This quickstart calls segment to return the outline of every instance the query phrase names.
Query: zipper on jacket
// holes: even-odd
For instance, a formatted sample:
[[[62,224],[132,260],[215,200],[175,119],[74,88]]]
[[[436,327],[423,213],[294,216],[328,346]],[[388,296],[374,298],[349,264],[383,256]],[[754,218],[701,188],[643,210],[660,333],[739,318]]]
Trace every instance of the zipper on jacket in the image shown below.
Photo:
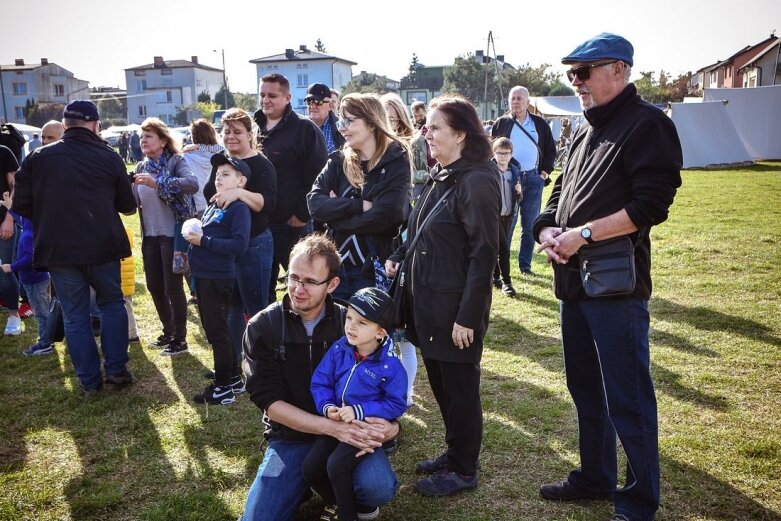
[[[354,364],[350,371],[341,396],[342,407],[346,406],[345,405],[345,401],[344,398],[350,383],[352,377],[354,373],[356,368],[362,363],[362,361]]]

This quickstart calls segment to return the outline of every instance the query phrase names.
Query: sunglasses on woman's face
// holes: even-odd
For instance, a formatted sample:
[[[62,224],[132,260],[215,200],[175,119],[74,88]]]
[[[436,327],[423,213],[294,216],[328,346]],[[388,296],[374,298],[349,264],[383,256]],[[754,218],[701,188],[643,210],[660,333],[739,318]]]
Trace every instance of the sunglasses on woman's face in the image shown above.
[[[591,69],[614,63],[617,61],[611,61],[607,62],[585,65],[572,69],[567,70],[566,73],[567,77],[570,82],[574,81],[576,76],[580,81],[585,81],[589,79],[591,74]]]

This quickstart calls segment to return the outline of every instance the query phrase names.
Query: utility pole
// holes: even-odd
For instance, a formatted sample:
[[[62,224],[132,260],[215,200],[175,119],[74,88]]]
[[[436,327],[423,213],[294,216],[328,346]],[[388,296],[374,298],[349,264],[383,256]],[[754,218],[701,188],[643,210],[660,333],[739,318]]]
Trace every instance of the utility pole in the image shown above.
[[[224,102],[223,109],[226,110],[228,109],[228,87],[226,73],[224,47],[221,50],[223,69],[223,82],[224,98]],[[212,52],[218,52],[215,48]]]

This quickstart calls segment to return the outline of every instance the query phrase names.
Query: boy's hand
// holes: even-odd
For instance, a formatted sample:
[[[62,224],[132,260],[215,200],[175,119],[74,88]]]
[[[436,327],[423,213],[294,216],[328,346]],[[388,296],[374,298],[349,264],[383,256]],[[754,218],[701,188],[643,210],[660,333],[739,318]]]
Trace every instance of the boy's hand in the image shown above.
[[[12,198],[10,192],[7,191],[3,193],[3,198],[1,203],[0,204],[6,208],[10,210],[12,207]]]
[[[203,235],[202,233],[189,233],[186,235],[184,235],[184,239],[191,244],[195,245],[196,246],[200,246]]]
[[[3,264],[0,266],[0,270],[1,268],[3,272],[7,273],[11,273],[12,271],[10,264]]]
[[[349,423],[355,420],[355,414],[353,408],[349,406],[346,406],[339,409],[339,415],[342,421]]]
[[[337,407],[329,407],[327,411],[327,417],[332,420],[339,421],[341,420],[339,413],[339,408]]]

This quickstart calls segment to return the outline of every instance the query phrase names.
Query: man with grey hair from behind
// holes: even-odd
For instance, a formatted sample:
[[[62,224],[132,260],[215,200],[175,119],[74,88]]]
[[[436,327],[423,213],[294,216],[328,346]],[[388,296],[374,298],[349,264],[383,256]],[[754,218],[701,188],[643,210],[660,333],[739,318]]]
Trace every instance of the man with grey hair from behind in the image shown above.
[[[657,405],[650,370],[648,301],[652,292],[649,228],[664,221],[681,182],[682,150],[674,123],[660,110],[641,99],[634,85],[628,82],[634,49],[624,37],[604,32],[580,45],[561,61],[571,66],[566,75],[578,94],[585,118],[573,137],[570,160],[554,185],[548,204],[535,223],[533,233],[554,269],[554,290],[560,302],[561,329],[567,385],[577,410],[580,456],[580,464],[563,482],[541,485],[540,495],[547,500],[568,501],[601,499],[615,501],[614,521],[652,521],[660,503],[660,482]],[[586,251],[622,244],[618,252],[634,264],[635,282],[611,291],[594,292],[591,280],[604,276],[611,268],[597,268],[598,256],[585,260]],[[617,437],[627,457],[625,485],[617,490]],[[617,254],[600,255],[615,267]]]
[[[65,131],[61,140],[46,146],[27,157],[18,171],[13,206],[16,213],[33,220],[34,238],[33,268],[49,270],[63,310],[66,341],[71,359],[85,396],[98,395],[104,383],[119,387],[131,384],[134,379],[127,368],[128,356],[128,326],[123,294],[120,284],[120,259],[132,256],[130,245],[118,212],[129,214],[135,212],[136,204],[124,163],[117,153],[99,137],[100,122],[97,108],[91,101],[77,100],[66,105],[63,118]],[[101,346],[104,358],[105,381],[101,370],[101,360],[92,331],[90,315],[90,287],[94,288],[101,317]]]

